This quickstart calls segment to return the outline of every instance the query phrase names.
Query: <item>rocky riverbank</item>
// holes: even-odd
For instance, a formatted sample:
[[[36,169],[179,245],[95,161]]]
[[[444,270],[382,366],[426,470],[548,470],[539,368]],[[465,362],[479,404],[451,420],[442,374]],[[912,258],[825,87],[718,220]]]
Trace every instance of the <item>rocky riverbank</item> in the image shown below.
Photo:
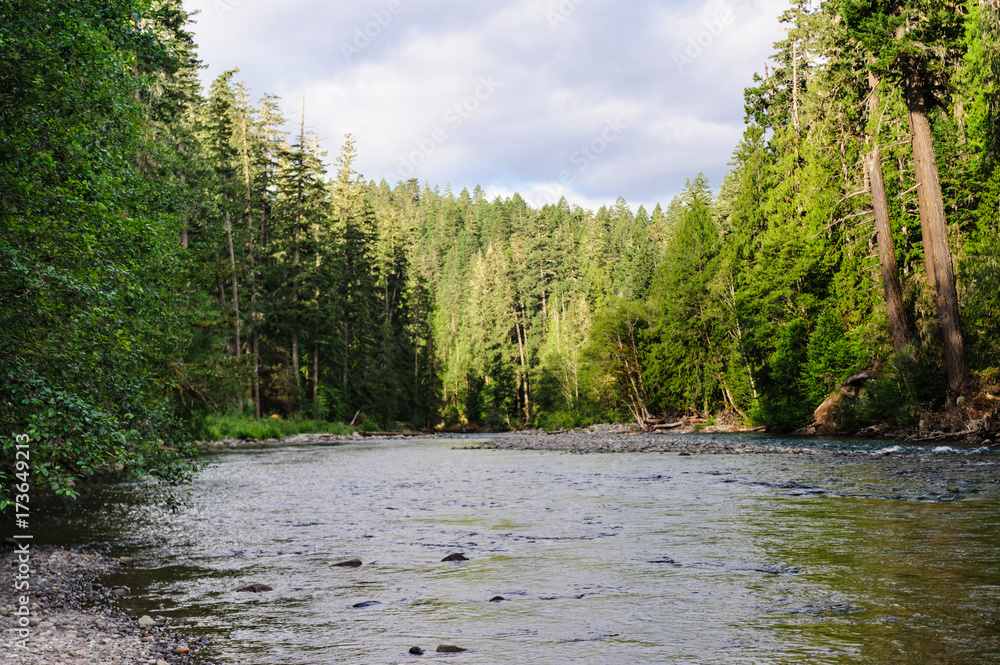
[[[7,543],[0,552],[0,616],[4,617],[0,648],[0,660],[7,665],[38,665],[55,663],[69,665],[164,665],[205,663],[196,656],[198,645],[189,643],[168,632],[164,618],[132,618],[116,607],[114,599],[128,593],[126,588],[110,589],[101,584],[101,578],[128,563],[93,548],[32,547],[27,555],[17,552],[13,544]],[[20,625],[21,596],[27,594],[29,616],[26,638],[14,631]],[[19,570],[19,558],[29,557],[28,588],[15,590],[15,582],[25,577]]]
[[[439,435],[414,432],[359,432],[347,435],[340,435],[320,433],[316,434],[302,434],[285,438],[263,439],[227,439],[215,441],[199,441],[195,443],[201,450],[217,450],[239,448],[264,448],[288,445],[313,444],[330,444],[354,442],[372,438],[385,439],[428,438]]]
[[[559,451],[578,453],[629,453],[633,452],[691,454],[735,454],[768,453],[819,455],[828,455],[832,453],[822,449],[770,444],[731,436],[722,432],[703,432],[706,436],[684,436],[687,432],[664,434],[650,434],[633,425],[604,425],[557,433],[527,432],[496,436],[480,443],[475,447],[493,449]]]

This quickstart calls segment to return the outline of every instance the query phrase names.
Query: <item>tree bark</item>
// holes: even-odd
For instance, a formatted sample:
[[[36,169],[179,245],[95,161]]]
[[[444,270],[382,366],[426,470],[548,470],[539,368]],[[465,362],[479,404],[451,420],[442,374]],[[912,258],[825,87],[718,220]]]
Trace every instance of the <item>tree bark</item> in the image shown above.
[[[522,339],[522,328],[519,318],[515,311],[515,327],[517,332],[520,360],[522,370],[521,375],[521,379],[523,394],[523,401],[526,419],[530,421],[530,400],[529,389],[528,368],[526,362],[525,352],[526,338],[526,329]]]
[[[927,113],[927,102],[923,82],[915,65],[908,61],[904,66],[905,97],[908,110],[922,230],[928,281],[935,290],[940,324],[942,330],[949,387],[954,391],[960,390],[967,378],[963,342],[960,327],[959,307],[946,220],[934,145]]]
[[[232,276],[232,292],[235,322],[234,321],[235,335],[235,357],[239,358],[241,354],[241,336],[236,264],[234,250],[232,229],[232,225],[228,213],[226,213],[224,224],[227,237]]]
[[[318,341],[314,341],[313,356],[313,383],[312,398],[315,411],[318,401],[319,375],[319,352]],[[319,417],[319,413],[315,413],[316,417]]]
[[[293,291],[293,316],[292,361],[295,378],[296,388],[300,388],[299,361],[299,319],[298,315],[300,251],[300,237],[303,214],[304,192],[303,174],[300,168],[297,175],[296,214],[295,227],[293,232],[294,236]],[[304,114],[305,108],[303,99],[303,106],[300,127],[299,149],[304,152]],[[301,404],[299,404],[298,412],[301,412]]]
[[[254,229],[249,156],[247,118],[244,112],[242,119],[242,145],[246,202],[246,212],[248,224],[248,271],[250,282],[250,290],[251,306],[250,319],[252,327],[251,338],[251,351],[253,355],[253,368],[252,389],[256,418],[260,419],[262,415],[260,401],[259,356],[259,334],[257,329],[259,324],[256,308],[256,280],[254,256]]]
[[[868,175],[874,210],[882,279],[891,332],[895,350],[899,352],[909,345],[910,341],[895,252],[879,147],[876,143],[865,159],[866,170]]]

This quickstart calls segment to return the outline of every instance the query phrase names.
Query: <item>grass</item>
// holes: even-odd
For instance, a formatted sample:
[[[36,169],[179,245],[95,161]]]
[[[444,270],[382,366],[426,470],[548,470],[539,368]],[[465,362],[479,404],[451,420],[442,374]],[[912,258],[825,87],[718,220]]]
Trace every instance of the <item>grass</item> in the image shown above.
[[[352,434],[356,429],[339,422],[330,422],[303,418],[283,419],[264,418],[260,420],[244,414],[212,414],[206,417],[202,430],[202,439],[216,441],[227,439],[251,439],[256,440],[284,438],[306,433],[327,433],[339,435]]]

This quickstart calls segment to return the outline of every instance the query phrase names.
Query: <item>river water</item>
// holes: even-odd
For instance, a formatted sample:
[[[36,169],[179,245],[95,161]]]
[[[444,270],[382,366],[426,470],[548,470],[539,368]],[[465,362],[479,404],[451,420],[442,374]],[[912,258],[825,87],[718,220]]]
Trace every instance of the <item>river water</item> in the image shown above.
[[[577,454],[466,449],[468,439],[365,442],[235,451],[212,456],[193,484],[176,490],[141,482],[100,488],[72,511],[47,518],[50,541],[115,541],[117,554],[135,557],[131,568],[108,582],[132,587],[124,603],[131,613],[169,616],[174,632],[209,640],[200,657],[233,664],[409,663],[413,646],[456,663],[623,663],[1000,663],[1000,457],[963,454],[846,457],[798,455]],[[248,583],[267,583],[274,591],[258,594],[235,591]],[[433,653],[442,642],[470,650],[453,656]],[[365,564],[358,569],[331,565],[358,556]],[[464,563],[440,561],[456,551],[469,557]]]

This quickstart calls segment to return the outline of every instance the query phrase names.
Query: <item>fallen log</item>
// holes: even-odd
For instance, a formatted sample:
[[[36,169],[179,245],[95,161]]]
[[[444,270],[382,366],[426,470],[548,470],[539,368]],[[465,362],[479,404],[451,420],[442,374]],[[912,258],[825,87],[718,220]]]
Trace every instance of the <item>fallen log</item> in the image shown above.
[[[673,423],[660,424],[653,427],[653,430],[666,430],[675,429],[685,425],[685,421],[683,420]]]
[[[907,439],[908,441],[915,442],[930,442],[943,441],[955,439],[960,439],[980,433],[980,429],[969,429],[962,432],[951,433],[937,432],[931,434],[925,437],[915,437]]]
[[[420,436],[420,433],[393,432],[375,432],[359,431],[358,435],[362,437],[377,437],[381,438],[390,437],[413,437]]]

